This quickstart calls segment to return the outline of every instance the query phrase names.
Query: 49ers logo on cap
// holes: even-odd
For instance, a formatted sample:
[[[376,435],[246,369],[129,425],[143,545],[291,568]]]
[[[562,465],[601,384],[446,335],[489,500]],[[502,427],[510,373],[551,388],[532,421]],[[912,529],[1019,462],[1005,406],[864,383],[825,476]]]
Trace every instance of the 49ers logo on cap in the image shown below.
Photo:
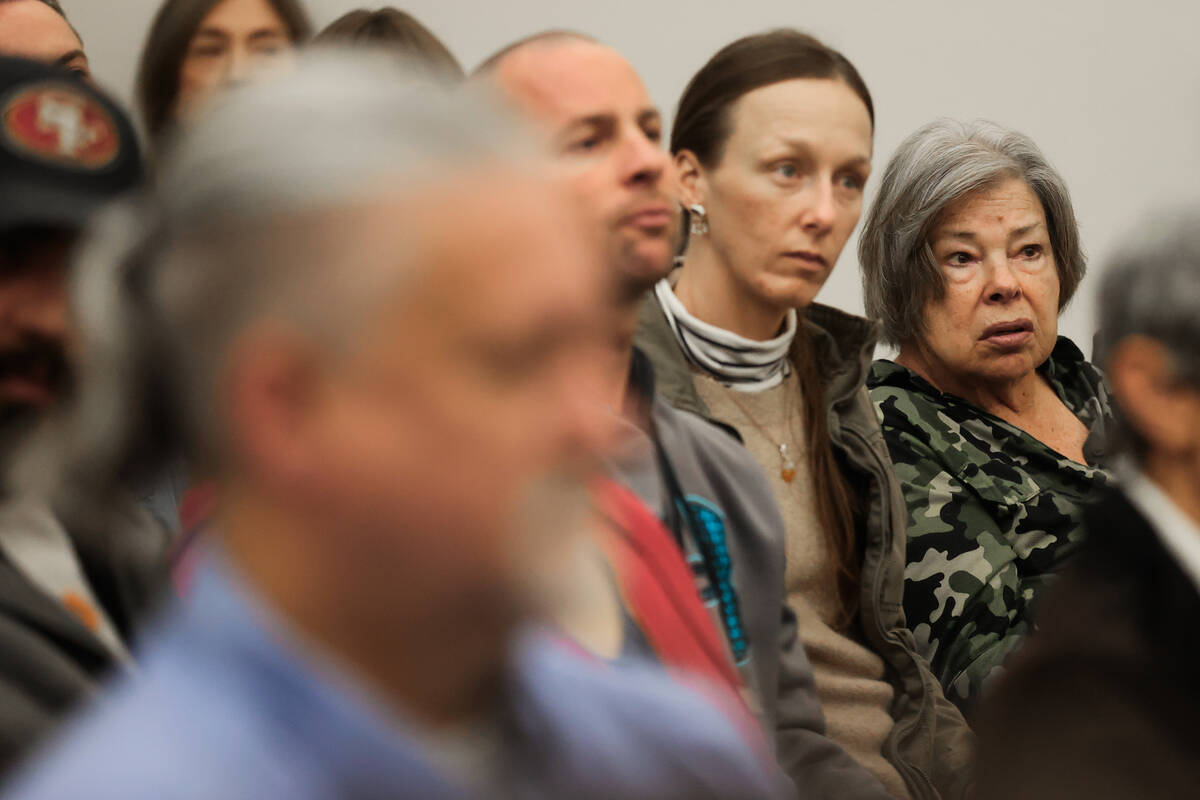
[[[18,94],[4,106],[0,125],[4,138],[12,145],[26,154],[63,165],[97,169],[110,165],[119,155],[120,141],[116,126],[108,112],[96,101],[82,93],[60,84],[49,84],[28,89]]]

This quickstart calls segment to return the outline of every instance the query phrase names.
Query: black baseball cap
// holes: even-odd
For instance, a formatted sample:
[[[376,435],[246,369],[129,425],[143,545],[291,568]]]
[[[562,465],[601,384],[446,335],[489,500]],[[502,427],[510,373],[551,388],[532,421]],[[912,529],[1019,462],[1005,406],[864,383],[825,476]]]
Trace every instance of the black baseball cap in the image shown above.
[[[96,88],[58,68],[25,59],[0,57],[0,233],[31,226],[82,228],[101,205],[140,184],[144,173],[134,127],[120,107]]]

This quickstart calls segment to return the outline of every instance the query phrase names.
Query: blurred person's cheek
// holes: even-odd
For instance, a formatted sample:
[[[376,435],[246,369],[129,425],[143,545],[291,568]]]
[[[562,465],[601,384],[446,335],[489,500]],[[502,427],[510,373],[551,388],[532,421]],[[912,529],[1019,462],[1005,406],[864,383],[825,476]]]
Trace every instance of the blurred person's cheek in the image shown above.
[[[229,52],[220,57],[187,57],[180,73],[180,90],[176,104],[175,117],[177,122],[186,125],[200,118],[222,93],[243,83],[267,80],[290,73],[295,67],[295,51],[289,46],[283,49],[269,53],[243,52]]]
[[[626,356],[610,342],[598,342],[582,352],[573,365],[562,392],[562,408],[568,417],[564,424],[569,427],[570,433],[568,457],[577,469],[597,470],[599,464],[610,458],[618,447],[621,428],[620,422],[623,412],[623,399],[616,390],[628,365]]]
[[[534,615],[545,616],[580,594],[579,581],[584,580],[598,555],[590,532],[596,523],[584,476],[560,472],[539,477],[528,485],[511,522],[513,532],[512,571],[526,607]]]
[[[291,73],[295,65],[295,53],[293,48],[289,46],[272,52],[252,53],[249,60],[250,68],[250,73],[249,77],[253,80],[267,80]]]

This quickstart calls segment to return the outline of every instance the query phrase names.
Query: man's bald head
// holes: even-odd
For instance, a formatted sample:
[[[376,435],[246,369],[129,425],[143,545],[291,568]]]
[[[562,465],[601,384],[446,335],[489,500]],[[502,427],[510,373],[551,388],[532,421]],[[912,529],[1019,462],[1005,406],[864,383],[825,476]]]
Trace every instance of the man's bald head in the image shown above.
[[[530,47],[535,47],[563,42],[578,41],[599,43],[595,38],[579,32],[563,29],[551,29],[526,36],[503,47],[487,58],[476,67],[472,74],[478,77],[492,74],[495,70],[508,56]]]
[[[67,19],[57,0],[0,0],[0,55],[20,57],[60,66],[90,80],[90,69],[81,39]]]
[[[485,61],[475,75],[494,84],[522,112],[543,129],[548,150],[567,173],[570,181],[595,215],[596,225],[605,232],[607,257],[621,283],[620,292],[627,301],[636,297],[668,272],[679,223],[678,211],[667,176],[669,161],[661,145],[662,120],[639,75],[624,57],[614,49],[587,36],[565,31],[550,31],[519,40]]]

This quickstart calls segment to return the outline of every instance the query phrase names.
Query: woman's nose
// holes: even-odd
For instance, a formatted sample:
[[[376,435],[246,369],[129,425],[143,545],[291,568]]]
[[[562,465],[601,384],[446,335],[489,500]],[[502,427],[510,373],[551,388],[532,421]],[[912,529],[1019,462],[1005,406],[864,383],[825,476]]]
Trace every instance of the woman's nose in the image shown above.
[[[987,296],[990,301],[999,303],[1008,302],[1021,294],[1020,284],[1016,272],[1006,256],[996,258],[990,269]]]
[[[228,87],[236,86],[246,82],[249,77],[252,66],[250,55],[241,47],[234,45],[230,51],[223,83]]]
[[[825,181],[819,181],[814,184],[814,194],[811,204],[806,210],[803,220],[803,225],[806,230],[818,235],[826,233],[833,228],[836,218],[836,207],[832,183]]]

